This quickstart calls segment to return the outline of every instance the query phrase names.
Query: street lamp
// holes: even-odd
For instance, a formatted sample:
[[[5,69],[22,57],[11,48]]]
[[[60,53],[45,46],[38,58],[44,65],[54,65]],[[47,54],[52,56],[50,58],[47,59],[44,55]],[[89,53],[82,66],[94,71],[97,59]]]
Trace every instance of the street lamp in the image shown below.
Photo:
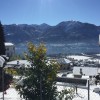
[[[6,62],[8,59],[9,58],[4,55],[1,55],[0,58],[0,66],[2,70],[2,86],[3,96],[3,100],[4,100],[4,69],[3,69],[5,66]]]

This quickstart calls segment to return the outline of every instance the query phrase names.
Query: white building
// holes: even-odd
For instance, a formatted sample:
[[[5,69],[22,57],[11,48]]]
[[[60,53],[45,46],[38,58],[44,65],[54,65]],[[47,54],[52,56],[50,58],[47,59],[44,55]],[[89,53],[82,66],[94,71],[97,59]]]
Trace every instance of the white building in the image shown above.
[[[71,64],[72,64],[70,60],[65,58],[60,58],[56,61],[60,64],[60,70],[70,70],[71,68]]]
[[[12,43],[7,43],[6,41],[5,46],[6,50],[6,54],[8,57],[12,57],[15,53],[15,45]]]
[[[73,70],[73,75],[82,75],[80,74],[87,76],[96,76],[99,72],[100,74],[100,68],[90,67],[74,67]]]
[[[11,67],[14,68],[12,67],[17,68],[21,67],[30,68],[31,67],[31,63],[29,61],[25,60],[15,60],[13,61],[7,62],[6,67],[7,69],[7,67]]]

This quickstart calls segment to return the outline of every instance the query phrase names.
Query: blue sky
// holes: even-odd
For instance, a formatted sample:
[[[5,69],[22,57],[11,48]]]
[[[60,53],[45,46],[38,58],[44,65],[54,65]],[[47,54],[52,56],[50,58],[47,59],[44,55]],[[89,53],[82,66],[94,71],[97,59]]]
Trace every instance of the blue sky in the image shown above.
[[[3,25],[4,24],[39,24],[46,23],[50,25],[55,25],[62,21],[74,20],[78,21],[91,23],[96,25],[100,25],[100,0],[0,0],[0,19]]]

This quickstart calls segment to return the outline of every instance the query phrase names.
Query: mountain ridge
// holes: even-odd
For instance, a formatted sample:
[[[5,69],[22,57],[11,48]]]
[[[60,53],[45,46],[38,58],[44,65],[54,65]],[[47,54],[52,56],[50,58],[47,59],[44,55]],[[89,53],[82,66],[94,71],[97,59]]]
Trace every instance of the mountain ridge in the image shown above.
[[[32,42],[36,44],[41,43],[39,42],[43,42],[47,44],[64,44],[73,43],[71,44],[76,43],[83,43],[83,44],[85,43],[90,45],[91,48],[91,44],[98,46],[97,45],[99,44],[97,44],[99,40],[100,26],[97,26],[93,24],[88,23],[84,23],[77,21],[63,21],[57,24],[58,25],[51,26],[45,23],[39,25],[35,24],[27,25],[29,24],[21,24],[15,25],[17,24],[8,25],[4,25],[4,30],[7,43],[8,42],[12,42],[16,44],[17,45],[21,44],[26,45],[26,43],[31,41]]]

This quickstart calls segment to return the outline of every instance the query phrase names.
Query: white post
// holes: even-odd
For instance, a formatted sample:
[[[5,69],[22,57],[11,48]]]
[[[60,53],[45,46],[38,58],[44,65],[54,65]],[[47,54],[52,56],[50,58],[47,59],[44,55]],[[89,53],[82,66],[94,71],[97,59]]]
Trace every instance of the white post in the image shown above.
[[[100,33],[99,35],[99,47],[100,45]]]

